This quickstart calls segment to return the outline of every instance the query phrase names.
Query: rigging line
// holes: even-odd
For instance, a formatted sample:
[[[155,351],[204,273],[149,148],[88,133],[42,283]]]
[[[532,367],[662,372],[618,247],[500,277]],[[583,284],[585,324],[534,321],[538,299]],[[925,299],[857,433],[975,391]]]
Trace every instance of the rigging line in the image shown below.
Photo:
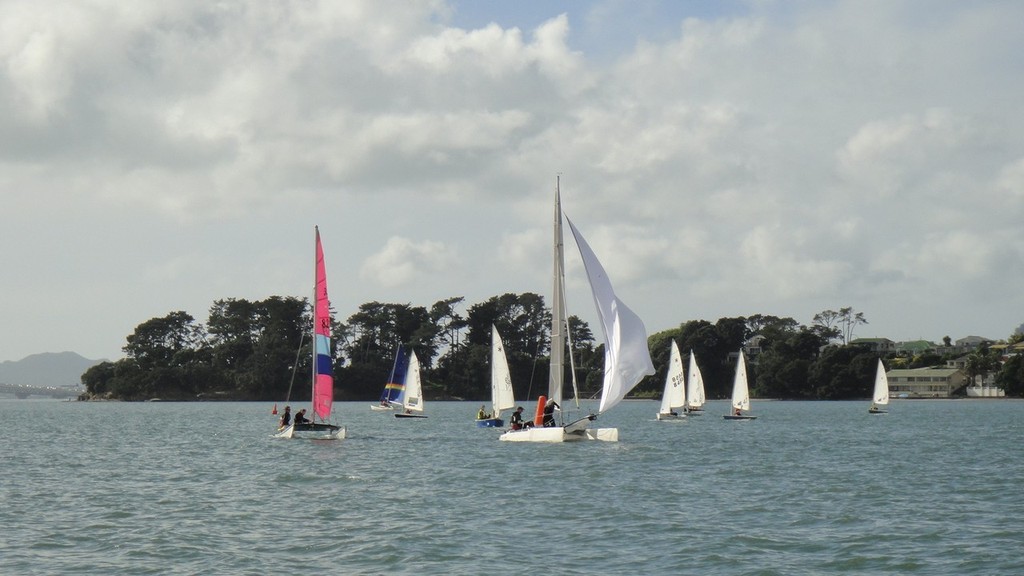
[[[535,378],[535,374],[539,358],[539,354],[543,339],[542,334],[538,334],[537,342],[531,372],[531,376],[529,381],[526,399],[528,400],[531,398],[532,390],[532,386]]]
[[[285,402],[290,402],[290,396],[293,386],[298,366],[299,360],[301,354],[304,337],[304,331],[300,335],[300,343],[297,350],[295,362],[293,364],[293,369],[288,391]]]

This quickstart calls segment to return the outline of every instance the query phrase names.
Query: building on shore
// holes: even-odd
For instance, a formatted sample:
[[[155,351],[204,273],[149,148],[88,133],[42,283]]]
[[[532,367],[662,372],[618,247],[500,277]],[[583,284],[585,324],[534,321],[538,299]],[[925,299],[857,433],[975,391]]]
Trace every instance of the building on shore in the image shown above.
[[[956,368],[940,367],[904,369],[888,370],[887,375],[891,397],[899,398],[950,398],[954,391],[964,386],[967,381],[967,375],[961,370]]]

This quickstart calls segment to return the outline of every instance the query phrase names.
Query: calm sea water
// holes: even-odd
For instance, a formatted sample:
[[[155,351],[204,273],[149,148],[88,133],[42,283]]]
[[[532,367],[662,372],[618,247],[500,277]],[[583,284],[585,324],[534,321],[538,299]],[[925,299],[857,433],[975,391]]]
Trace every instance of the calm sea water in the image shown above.
[[[335,405],[351,436],[343,442],[271,439],[271,403],[93,403],[0,399],[0,418],[6,423],[0,462],[0,574],[698,574],[703,575],[900,574],[1007,575],[1024,573],[1024,402],[1008,400],[896,401],[887,415],[870,416],[865,402],[754,402],[755,422],[724,421],[725,402],[710,402],[706,415],[675,423],[654,421],[656,402],[625,402],[601,418],[603,426],[618,426],[621,441],[547,445],[498,442],[498,430],[476,429],[472,421],[479,403],[430,402],[427,420],[402,420],[370,411],[366,402]]]

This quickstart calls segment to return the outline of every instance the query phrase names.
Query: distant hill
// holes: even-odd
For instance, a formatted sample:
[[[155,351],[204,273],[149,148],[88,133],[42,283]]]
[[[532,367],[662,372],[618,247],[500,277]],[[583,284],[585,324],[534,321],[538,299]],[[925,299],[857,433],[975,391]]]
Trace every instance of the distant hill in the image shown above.
[[[81,375],[89,368],[104,361],[87,359],[74,352],[61,352],[59,353],[41,353],[28,356],[18,361],[6,361],[0,362],[0,383],[15,385],[54,387],[68,387],[79,386],[81,382]]]

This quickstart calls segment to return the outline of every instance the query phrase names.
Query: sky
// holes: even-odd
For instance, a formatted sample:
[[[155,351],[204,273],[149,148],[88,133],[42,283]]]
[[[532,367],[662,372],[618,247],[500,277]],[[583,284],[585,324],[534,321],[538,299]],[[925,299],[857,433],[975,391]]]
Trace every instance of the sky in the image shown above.
[[[92,359],[119,359],[127,336],[142,322],[182,310],[204,323],[214,300],[311,295],[314,225],[323,235],[332,304],[342,322],[371,300],[429,307],[441,299],[465,297],[465,307],[504,293],[536,292],[550,298],[552,199],[559,178],[564,211],[600,258],[618,294],[655,333],[690,320],[768,314],[810,325],[816,313],[849,306],[866,317],[853,336],[910,340],[966,337],[1007,338],[1024,322],[1024,39],[1024,3],[985,0],[661,1],[284,0],[275,2],[180,0],[173,2],[0,0],[0,324],[0,362],[43,352],[73,351]],[[568,311],[599,327],[578,253],[567,237]]]

